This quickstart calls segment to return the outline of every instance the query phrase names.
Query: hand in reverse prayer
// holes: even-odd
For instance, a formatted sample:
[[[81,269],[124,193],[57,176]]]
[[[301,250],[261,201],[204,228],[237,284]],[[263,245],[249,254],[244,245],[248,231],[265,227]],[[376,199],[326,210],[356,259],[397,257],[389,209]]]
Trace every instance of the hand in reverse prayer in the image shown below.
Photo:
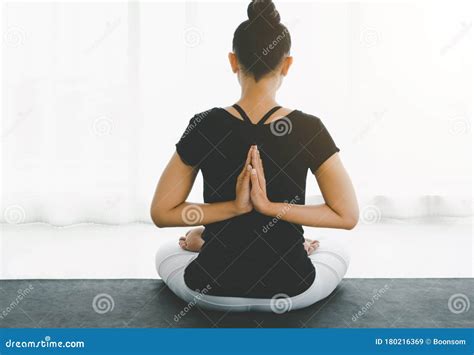
[[[251,187],[250,194],[251,202],[255,210],[265,215],[271,203],[268,199],[267,195],[265,175],[262,160],[257,146],[253,146],[250,150],[251,156]]]
[[[247,213],[254,209],[264,215],[271,203],[267,198],[266,184],[263,163],[257,146],[251,146],[248,152],[246,161],[242,170],[237,179],[236,188],[236,195],[235,206],[240,213]],[[200,251],[204,242],[201,235],[204,231],[204,227],[199,227],[188,231],[187,234],[179,239],[179,244],[182,249],[194,252]],[[315,240],[305,239],[304,247],[309,256],[319,247],[319,242]]]
[[[250,212],[253,208],[252,203],[250,197],[250,182],[251,166],[250,164],[252,156],[253,146],[249,149],[246,160],[242,170],[237,179],[236,188],[236,198],[234,202],[236,208],[238,212],[242,214]]]

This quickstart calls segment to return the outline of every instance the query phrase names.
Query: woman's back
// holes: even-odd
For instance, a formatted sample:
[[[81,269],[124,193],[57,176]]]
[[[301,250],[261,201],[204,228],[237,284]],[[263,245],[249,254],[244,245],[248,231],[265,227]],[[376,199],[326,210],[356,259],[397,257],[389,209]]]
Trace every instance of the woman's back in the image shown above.
[[[204,202],[209,203],[221,202],[235,199],[236,180],[242,170],[250,146],[257,145],[263,162],[268,198],[272,201],[286,203],[280,214],[284,215],[293,204],[305,204],[306,180],[308,169],[314,171],[333,154],[339,151],[323,124],[318,118],[296,110],[267,124],[253,124],[240,118],[221,108],[215,108],[192,118],[177,147],[177,152],[186,164],[199,168],[202,172],[204,183]],[[314,280],[314,269],[303,246],[303,230],[301,226],[283,221],[278,217],[269,217],[254,211],[231,219],[207,225],[203,237],[205,243],[198,257],[188,266],[185,276],[186,284],[192,289],[202,289],[211,285],[209,293],[217,295],[256,297],[268,297],[280,293],[296,295],[306,290]]]
[[[298,309],[318,301],[331,293],[346,273],[348,262],[347,254],[339,247],[304,239],[302,225],[316,227],[352,229],[358,221],[358,209],[354,189],[337,153],[338,149],[321,121],[317,118],[297,110],[293,111],[279,107],[275,97],[293,63],[290,34],[271,0],[252,0],[247,9],[248,18],[235,29],[232,44],[233,51],[228,55],[230,66],[241,87],[241,94],[235,106],[226,109],[216,108],[195,116],[190,122],[158,184],[152,204],[151,213],[153,221],[160,227],[183,226],[197,226],[179,239],[179,244],[168,243],[157,254],[156,261],[158,273],[175,293],[184,299],[208,308],[229,311],[252,310],[274,310],[273,300],[283,295],[296,296],[290,303]],[[324,197],[324,204],[305,205],[306,181],[308,170],[312,171]],[[202,172],[204,183],[204,204],[187,201],[198,170]],[[207,294],[231,297],[211,297],[207,300]]]

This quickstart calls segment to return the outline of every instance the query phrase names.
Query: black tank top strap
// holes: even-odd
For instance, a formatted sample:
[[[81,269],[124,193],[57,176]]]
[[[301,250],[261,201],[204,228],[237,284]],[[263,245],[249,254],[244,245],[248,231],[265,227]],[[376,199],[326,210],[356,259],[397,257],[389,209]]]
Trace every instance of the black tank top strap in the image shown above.
[[[273,108],[257,123],[257,125],[261,125],[265,124],[270,117],[277,111],[282,108],[281,106],[277,106]]]
[[[234,108],[238,111],[244,121],[248,121],[246,122],[253,124],[252,122],[246,113],[238,104],[234,104],[233,107]]]

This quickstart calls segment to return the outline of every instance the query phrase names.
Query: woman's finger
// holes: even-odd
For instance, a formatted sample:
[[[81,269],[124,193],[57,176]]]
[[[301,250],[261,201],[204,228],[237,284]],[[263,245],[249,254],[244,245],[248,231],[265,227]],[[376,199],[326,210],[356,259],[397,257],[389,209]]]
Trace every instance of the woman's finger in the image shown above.
[[[252,168],[250,164],[249,163],[246,167],[242,180],[243,186],[246,186],[250,184],[250,177]]]
[[[244,175],[247,171],[247,167],[250,165],[252,156],[253,146],[249,149],[243,168],[241,172],[241,175]]]
[[[266,183],[264,170],[263,166],[263,162],[260,155],[258,148],[255,148],[256,153],[257,169],[259,176],[259,180],[260,186],[265,192],[266,188]]]
[[[259,164],[258,159],[258,151],[256,147],[254,147],[251,152],[251,159],[252,163],[251,163],[253,168],[256,169],[257,169]]]
[[[264,172],[263,161],[261,158],[261,155],[259,150],[257,148],[257,153],[259,164],[259,168],[261,169],[262,173]]]
[[[252,145],[249,149],[247,156],[246,162],[246,166],[250,165],[252,156],[252,151],[256,148],[253,146]]]
[[[251,177],[252,189],[255,188],[260,188],[259,181],[259,179],[258,174],[256,169],[252,166],[251,173]]]
[[[260,188],[265,191],[264,173],[261,169],[260,159],[257,148],[255,148],[252,154],[252,163],[253,169],[255,169],[258,176],[258,180]]]
[[[250,165],[252,157],[252,152],[254,148],[254,146],[251,146],[249,149],[245,163],[241,172],[239,175],[239,177],[243,177],[246,173],[248,170],[248,166]]]

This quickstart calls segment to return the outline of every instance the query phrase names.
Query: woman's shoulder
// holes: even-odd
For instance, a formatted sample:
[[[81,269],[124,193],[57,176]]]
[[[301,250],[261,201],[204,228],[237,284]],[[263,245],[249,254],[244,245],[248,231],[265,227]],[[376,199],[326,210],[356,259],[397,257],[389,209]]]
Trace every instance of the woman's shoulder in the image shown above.
[[[309,113],[296,109],[291,112],[291,115],[302,121],[310,123],[316,123],[322,120],[317,116]]]
[[[203,122],[213,118],[214,117],[215,117],[219,110],[218,106],[205,111],[194,114],[192,120],[196,122]]]
[[[305,131],[317,129],[323,126],[322,120],[318,116],[301,111],[296,109],[291,112],[288,116],[292,119],[294,125],[298,126],[303,131]]]
[[[192,117],[189,121],[188,128],[189,129],[190,127],[195,128],[197,127],[201,130],[208,128],[213,126],[212,122],[219,116],[219,108],[215,107],[195,114]]]

